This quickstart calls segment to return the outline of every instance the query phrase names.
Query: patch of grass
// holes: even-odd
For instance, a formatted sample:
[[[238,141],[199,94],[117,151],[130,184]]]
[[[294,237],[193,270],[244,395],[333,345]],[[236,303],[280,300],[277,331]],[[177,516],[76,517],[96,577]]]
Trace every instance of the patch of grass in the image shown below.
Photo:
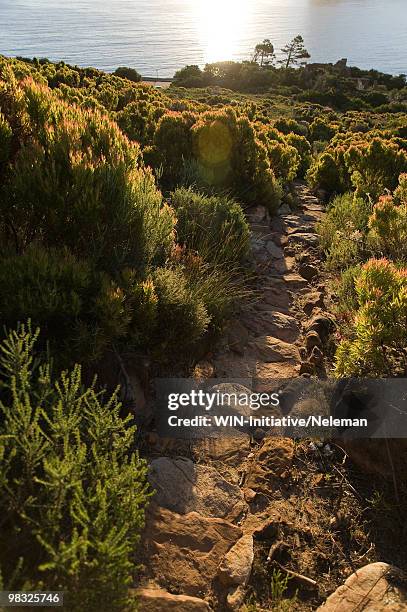
[[[271,579],[270,592],[273,612],[288,612],[292,611],[297,599],[297,592],[290,598],[285,597],[290,579],[289,574],[284,574],[279,570],[274,569]]]

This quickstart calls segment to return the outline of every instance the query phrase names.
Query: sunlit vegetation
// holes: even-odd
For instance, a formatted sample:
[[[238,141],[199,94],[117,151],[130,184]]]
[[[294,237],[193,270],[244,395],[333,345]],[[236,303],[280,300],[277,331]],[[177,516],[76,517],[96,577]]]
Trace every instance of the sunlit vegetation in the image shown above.
[[[170,89],[161,91],[139,82],[139,75],[130,68],[118,68],[113,76],[91,68],[80,68],[38,59],[0,59],[0,184],[1,228],[0,277],[3,288],[0,309],[2,319],[9,327],[29,317],[43,328],[43,339],[60,348],[59,355],[69,363],[73,358],[95,363],[110,346],[124,346],[153,355],[157,362],[171,360],[175,344],[168,333],[168,320],[177,330],[189,325],[182,351],[189,361],[203,336],[221,327],[232,307],[229,294],[239,295],[235,283],[247,255],[248,231],[242,208],[262,203],[273,213],[286,195],[293,180],[303,178],[329,202],[329,211],[320,233],[329,268],[338,274],[373,257],[405,262],[405,180],[401,178],[407,171],[406,79],[339,65],[290,67],[291,60],[303,63],[308,59],[303,40],[292,41],[292,57],[284,56],[289,65],[278,64],[272,40],[257,44],[252,61],[209,64],[202,70],[193,65],[178,72]]]
[[[351,193],[335,198],[320,228],[321,242],[327,254],[327,264],[340,273],[338,288],[338,311],[343,321],[340,341],[336,355],[336,373],[340,376],[386,376],[405,375],[407,371],[407,336],[406,332],[407,308],[407,221],[406,174],[399,176],[399,185],[392,195],[382,195],[375,204],[370,198],[363,198]]]
[[[130,417],[122,418],[117,397],[105,397],[93,387],[84,388],[79,365],[59,375],[53,371],[51,362],[37,354],[38,331],[24,326],[11,333],[0,344],[1,389],[0,394],[0,502],[2,510],[0,558],[2,581],[5,589],[64,591],[64,604],[68,610],[134,610],[134,600],[128,598],[128,589],[133,583],[137,568],[134,555],[144,523],[144,509],[149,496],[146,481],[147,466],[134,450],[135,428]]]
[[[50,346],[59,364],[66,366],[78,360],[88,365],[96,364],[110,348],[140,351],[152,355],[157,363],[180,359],[188,362],[205,333],[220,329],[233,304],[230,295],[238,295],[236,284],[242,261],[248,250],[248,228],[241,206],[230,198],[239,194],[241,202],[259,197],[270,207],[277,205],[279,189],[264,146],[257,140],[253,124],[231,110],[221,114],[170,111],[153,89],[106,75],[107,88],[97,92],[97,100],[88,94],[92,89],[88,82],[74,90],[61,83],[52,90],[45,83],[44,71],[51,80],[58,69],[72,84],[90,78],[68,67],[3,60],[0,87],[0,195],[1,223],[0,280],[1,284],[0,313],[2,323],[9,328],[29,318],[42,329],[42,347]],[[165,189],[179,186],[191,168],[202,187],[201,193],[179,191],[164,199],[156,181]],[[223,138],[227,145],[219,156],[218,139]],[[108,112],[113,105],[124,106],[119,112]],[[118,125],[127,126],[127,136]],[[157,164],[145,165],[155,157]]]

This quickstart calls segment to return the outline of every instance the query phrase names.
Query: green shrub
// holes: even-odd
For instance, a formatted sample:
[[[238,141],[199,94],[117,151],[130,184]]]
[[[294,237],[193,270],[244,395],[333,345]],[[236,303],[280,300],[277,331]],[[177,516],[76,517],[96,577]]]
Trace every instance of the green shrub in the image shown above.
[[[172,194],[171,201],[177,216],[177,223],[176,227],[178,242],[202,256],[205,261],[220,264],[238,262],[248,253],[250,233],[249,227],[241,207],[235,202],[226,196],[220,197],[216,196],[208,197],[195,192],[191,189],[180,188]]]
[[[173,81],[173,85],[179,87],[204,87],[205,85],[204,73],[199,67],[198,65],[188,65],[183,68],[177,71],[174,75]]]
[[[146,466],[134,451],[135,429],[129,417],[122,419],[119,414],[120,407],[115,396],[107,400],[93,388],[82,387],[80,366],[55,378],[48,362],[37,360],[34,350],[38,334],[23,326],[9,334],[0,346],[0,369],[1,373],[0,408],[2,415],[0,422],[0,503],[2,518],[0,553],[1,572],[5,587],[20,590],[63,590],[66,609],[74,611],[121,610],[134,608],[128,597],[128,588],[132,586],[137,568],[135,554],[144,522],[144,509],[148,497],[146,483]]]
[[[193,349],[195,345],[207,330],[210,320],[204,304],[193,290],[180,266],[173,269],[167,268],[156,269],[152,275],[152,280],[158,300],[157,309],[157,322],[154,339],[156,348],[155,353],[158,359],[162,361],[166,359],[172,359],[176,356],[180,357],[179,352],[186,354]]]
[[[333,138],[328,147],[320,156],[316,158],[307,174],[307,179],[311,186],[324,189],[331,194],[344,193],[352,188],[356,189],[356,195],[365,198],[369,196],[375,201],[388,190],[393,190],[397,185],[398,176],[407,170],[407,153],[391,138],[384,133],[382,137],[378,137],[377,132],[372,131],[368,134],[354,134],[350,132],[343,134],[338,134]]]
[[[129,103],[115,115],[115,119],[122,130],[130,139],[139,143],[143,146],[149,145],[152,142],[155,129],[157,123],[164,112],[164,109],[145,100],[137,100]]]
[[[386,189],[392,190],[396,188],[399,175],[407,170],[407,153],[399,148],[395,143],[378,138],[374,138],[367,147],[365,143],[356,144],[349,147],[345,154],[345,162],[352,178],[352,182],[356,190],[357,195],[364,196],[368,193],[372,199],[375,200],[385,193]]]
[[[399,176],[399,184],[395,190],[393,195],[394,203],[395,205],[406,204],[407,202],[407,173],[404,173]]]
[[[351,187],[350,186],[344,176],[343,168],[339,163],[334,151],[324,151],[319,155],[311,166],[306,175],[307,180],[310,186],[314,188],[319,188],[324,190],[331,194],[339,194],[344,192]]]
[[[296,134],[302,136],[307,136],[308,132],[307,126],[299,123],[293,119],[281,117],[274,122],[274,126],[277,130],[283,134],[287,135],[291,133]]]
[[[337,376],[393,376],[397,374],[406,375],[407,371],[407,363],[405,349],[407,342],[407,328],[405,324],[407,317],[407,268],[400,269],[386,259],[374,259],[367,262],[362,268],[355,282],[358,304],[351,337],[341,341],[336,354],[335,371]]]
[[[192,157],[192,139],[191,128],[195,121],[195,116],[187,112],[182,113],[176,112],[171,112],[162,116],[158,123],[154,136],[154,148],[150,153],[150,158],[146,159],[147,164],[151,158],[153,167],[161,169],[163,182],[171,186],[176,186],[179,182],[183,172],[184,163]]]
[[[51,72],[48,78],[48,82],[49,86],[53,88],[58,87],[62,84],[70,85],[68,86],[73,87],[78,87],[80,84],[80,76],[78,71],[71,69],[65,65],[58,68],[53,74]]]
[[[9,124],[0,112],[0,173],[1,171],[1,165],[8,161],[11,151],[12,130]]]
[[[244,278],[239,274],[240,270],[226,266],[213,265],[202,263],[201,265],[186,268],[185,273],[188,278],[188,283],[196,299],[200,300],[204,306],[210,320],[210,330],[217,332],[223,329],[226,319],[232,315],[235,304],[247,296],[247,291],[244,287]]]
[[[300,165],[301,160],[296,148],[295,147],[285,143],[281,143],[274,141],[270,141],[267,147],[270,164],[276,177],[285,181],[292,181],[297,175]]]
[[[318,226],[318,230],[321,245],[326,254],[328,268],[343,268],[361,259],[366,251],[366,236],[372,207],[369,202],[360,198],[356,198],[352,193],[337,196],[331,203],[323,220]]]
[[[309,136],[311,141],[330,141],[333,137],[337,131],[337,127],[331,124],[323,118],[316,117],[309,127]]]
[[[398,205],[395,204],[392,196],[382,196],[374,207],[373,212],[369,220],[369,238],[374,248],[384,256],[388,256],[394,260],[407,260],[407,201],[402,202]]]
[[[113,272],[127,265],[143,271],[152,263],[162,263],[172,247],[174,218],[168,207],[163,206],[160,192],[156,189],[151,172],[141,169],[139,147],[124,136],[114,122],[96,112],[82,111],[57,100],[50,91],[31,82],[26,82],[22,90],[13,91],[15,102],[23,105],[25,122],[30,132],[29,139],[19,143],[19,149],[5,183],[0,191],[0,204],[2,232],[18,253],[22,252],[32,241],[38,241],[48,247],[66,246],[76,255],[90,259],[103,269]]]
[[[115,70],[114,75],[119,77],[124,78],[133,82],[137,82],[141,81],[141,76],[135,69],[127,67],[119,67]]]
[[[157,325],[158,309],[158,299],[153,282],[149,279],[142,281],[137,281],[134,272],[129,270],[123,273],[125,290],[125,302],[127,310],[131,313],[127,334],[126,344],[130,347],[143,350],[147,352],[151,347],[152,339]]]
[[[304,178],[311,164],[311,146],[307,139],[303,136],[295,134],[288,134],[285,138],[286,143],[296,149],[300,159],[299,168],[298,166],[297,174],[300,178]]]
[[[89,262],[78,260],[67,251],[32,246],[23,255],[11,255],[0,260],[0,319],[8,328],[30,317],[34,324],[42,327],[44,336],[50,341],[59,362],[65,364],[78,357],[88,363],[98,358],[111,341],[121,337],[125,334],[129,316],[125,309],[123,292],[105,274],[96,272]]]
[[[356,281],[360,274],[361,268],[361,263],[346,269],[342,272],[335,287],[335,291],[338,301],[337,308],[340,315],[353,316],[358,307],[358,298],[356,290]]]
[[[241,201],[250,204],[263,204],[273,212],[280,202],[281,193],[272,170],[270,166],[266,148],[258,139],[253,124],[245,117],[238,117],[232,108],[227,108],[221,111],[202,114],[192,128],[194,155],[198,162],[201,180],[210,187],[227,190]]]

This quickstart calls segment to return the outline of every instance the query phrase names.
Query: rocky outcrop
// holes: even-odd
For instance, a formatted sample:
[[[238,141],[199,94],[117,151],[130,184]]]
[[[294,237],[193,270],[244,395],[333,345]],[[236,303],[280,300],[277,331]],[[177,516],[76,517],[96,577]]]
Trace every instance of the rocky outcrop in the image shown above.
[[[148,512],[146,528],[144,534],[144,557],[148,563],[148,571],[155,583],[161,587],[173,591],[196,597],[203,597],[211,591],[212,583],[217,575],[220,562],[233,545],[242,537],[243,533],[241,528],[220,518],[208,518],[194,512],[183,515],[178,514],[154,505]]]
[[[378,562],[363,567],[350,576],[343,585],[336,590],[318,610],[318,612],[405,612],[407,608],[407,578],[400,570],[385,563]]]
[[[288,476],[294,453],[294,444],[293,440],[286,438],[269,438],[264,441],[256,455],[246,482],[246,486],[251,490],[258,493],[272,494],[275,483],[275,478],[284,478]]]
[[[233,520],[242,516],[246,508],[246,504],[242,492],[238,486],[225,480],[214,467],[194,464],[190,459],[180,457],[174,459],[166,457],[161,457],[152,461],[149,467],[149,481],[152,487],[156,491],[154,499],[157,504],[180,514],[186,514],[190,512],[197,512],[206,517],[226,518]]]

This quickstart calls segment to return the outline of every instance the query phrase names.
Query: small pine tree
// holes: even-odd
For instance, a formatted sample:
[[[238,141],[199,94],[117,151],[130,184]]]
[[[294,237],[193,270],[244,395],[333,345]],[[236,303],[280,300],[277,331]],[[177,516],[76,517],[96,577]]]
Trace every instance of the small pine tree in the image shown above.
[[[303,65],[307,62],[303,60],[308,60],[311,56],[304,46],[304,41],[301,35],[297,35],[294,39],[284,47],[281,50],[284,56],[284,58],[278,61],[287,69],[291,66]]]
[[[264,39],[262,43],[257,44],[255,48],[253,57],[253,61],[257,63],[260,59],[260,66],[268,65],[272,63],[275,58],[274,50],[274,46],[269,39]]]

